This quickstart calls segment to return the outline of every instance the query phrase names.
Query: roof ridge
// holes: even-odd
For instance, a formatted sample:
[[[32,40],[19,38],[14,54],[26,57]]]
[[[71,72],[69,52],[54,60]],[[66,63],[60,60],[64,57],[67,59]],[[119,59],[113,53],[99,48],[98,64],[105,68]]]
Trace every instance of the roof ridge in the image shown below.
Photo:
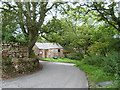
[[[52,43],[35,43],[36,46],[40,49],[46,49],[59,48],[63,48],[60,44]]]

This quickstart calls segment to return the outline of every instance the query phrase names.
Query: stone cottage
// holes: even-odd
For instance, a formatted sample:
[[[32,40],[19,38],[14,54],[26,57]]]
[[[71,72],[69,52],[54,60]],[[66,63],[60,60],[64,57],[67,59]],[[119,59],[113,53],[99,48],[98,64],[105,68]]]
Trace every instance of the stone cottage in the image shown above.
[[[36,55],[40,58],[52,58],[56,56],[57,57],[64,57],[63,51],[63,47],[54,43],[35,43],[34,47],[33,48],[34,51]]]

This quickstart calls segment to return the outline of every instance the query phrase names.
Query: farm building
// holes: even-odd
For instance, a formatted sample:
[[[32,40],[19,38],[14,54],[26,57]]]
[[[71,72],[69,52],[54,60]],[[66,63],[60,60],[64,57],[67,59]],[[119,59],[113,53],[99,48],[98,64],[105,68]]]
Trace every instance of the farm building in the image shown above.
[[[57,57],[64,57],[63,51],[63,47],[54,43],[35,43],[34,47],[33,48],[34,51],[36,55],[40,58],[52,58],[56,56]]]

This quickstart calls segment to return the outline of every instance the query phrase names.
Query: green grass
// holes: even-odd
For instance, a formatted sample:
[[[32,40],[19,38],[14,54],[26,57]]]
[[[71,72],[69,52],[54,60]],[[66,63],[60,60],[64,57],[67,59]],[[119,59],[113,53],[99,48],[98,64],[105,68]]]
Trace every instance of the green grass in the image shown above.
[[[82,64],[84,63],[80,62],[75,65],[75,66],[86,72],[89,83],[90,83],[90,87],[95,87],[91,85],[92,81],[93,82],[96,84],[102,82],[109,81],[113,81],[114,80],[114,76],[112,76],[108,75],[110,76],[106,75],[106,73],[101,69],[103,68],[96,67],[92,65]]]
[[[66,58],[60,58],[56,59],[50,58],[41,58],[41,60],[48,61],[56,62],[71,63],[75,63],[76,65],[75,66],[86,72],[89,83],[90,83],[90,88],[93,87],[95,87],[91,85],[92,81],[93,82],[96,84],[102,82],[109,81],[113,81],[114,80],[114,76],[110,76],[109,74],[109,76],[105,74],[106,73],[102,70],[103,69],[95,66],[82,63],[82,61],[77,60],[73,60]]]
[[[70,63],[75,63],[75,64],[79,62],[79,60],[73,60],[66,58],[60,58],[56,59],[50,58],[41,58],[40,60],[48,61],[57,62]]]

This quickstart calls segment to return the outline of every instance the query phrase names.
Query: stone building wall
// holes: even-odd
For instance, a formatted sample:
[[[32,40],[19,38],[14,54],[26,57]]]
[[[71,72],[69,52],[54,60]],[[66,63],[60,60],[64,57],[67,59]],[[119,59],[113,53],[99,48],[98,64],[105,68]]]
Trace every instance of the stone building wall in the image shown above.
[[[48,57],[51,58],[55,56],[60,57],[64,57],[63,50],[64,49],[50,49],[48,53]]]
[[[58,48],[54,49],[56,48],[52,49],[39,49],[35,44],[33,48],[33,49],[36,55],[40,58],[53,58],[55,56],[60,57],[64,57],[63,50],[62,48]],[[60,52],[57,51],[60,50]],[[41,52],[41,53],[40,54],[40,52]]]
[[[59,48],[61,49],[57,48],[59,49],[40,49],[35,45],[33,48],[34,51],[36,55],[40,58],[53,58],[55,56],[60,57],[64,57],[63,50],[64,49]],[[57,51],[60,50],[60,52]]]
[[[45,58],[44,55],[45,57],[44,53],[44,50],[42,49],[40,50],[35,44],[33,48],[33,49],[36,55],[40,58]],[[43,53],[40,53],[41,52]]]
[[[6,58],[27,58],[28,56],[28,47],[25,46],[24,43],[20,43],[10,42],[3,42],[2,45],[2,57],[4,58],[8,57]]]

